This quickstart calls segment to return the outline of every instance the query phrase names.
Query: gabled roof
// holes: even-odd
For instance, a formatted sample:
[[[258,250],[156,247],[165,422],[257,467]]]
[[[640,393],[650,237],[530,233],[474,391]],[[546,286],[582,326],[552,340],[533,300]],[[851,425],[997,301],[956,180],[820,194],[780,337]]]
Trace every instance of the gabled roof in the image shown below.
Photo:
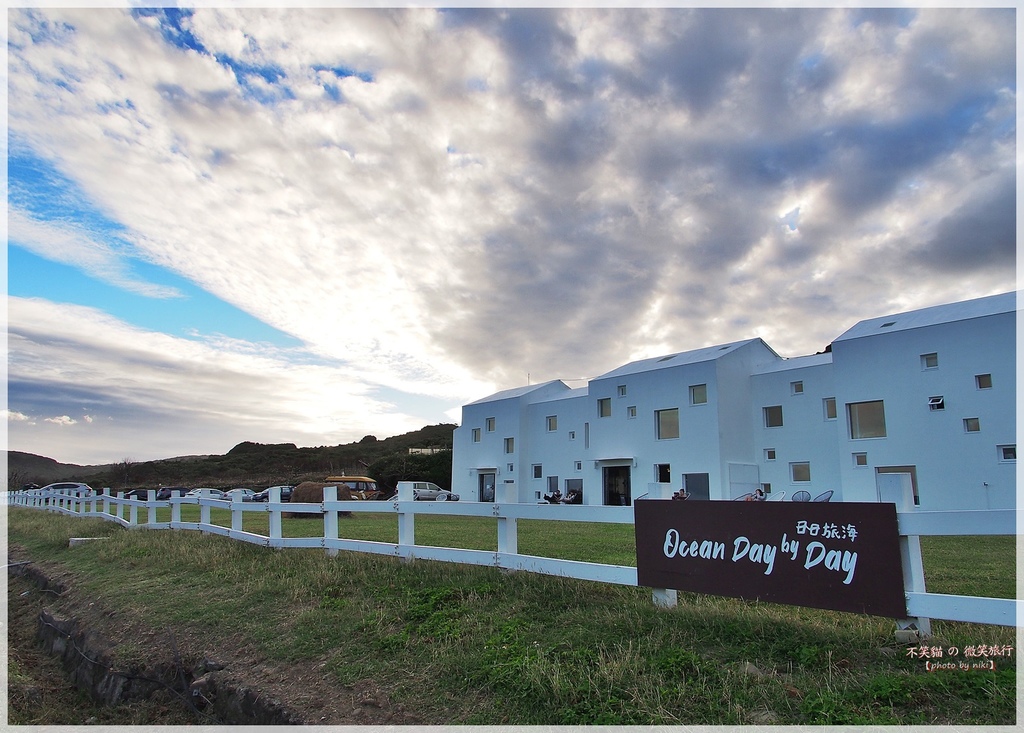
[[[780,360],[776,362],[762,366],[753,370],[753,374],[765,374],[769,373],[780,372],[832,363],[832,353],[830,352],[816,354],[789,358]]]
[[[553,380],[548,382],[532,385],[522,386],[501,391],[467,404],[474,405],[503,400],[518,398],[541,390],[548,391],[546,388],[556,385],[560,385],[565,391],[570,389],[565,383],[560,380]]]
[[[961,302],[941,305],[861,321],[838,337],[835,342],[845,341],[864,337],[972,319],[1016,311],[1016,292],[1005,293]]]
[[[727,344],[711,346],[664,356],[650,358],[629,363],[597,377],[593,381],[667,368],[716,360],[752,343],[760,343],[774,355],[773,350],[759,338],[754,338]]]

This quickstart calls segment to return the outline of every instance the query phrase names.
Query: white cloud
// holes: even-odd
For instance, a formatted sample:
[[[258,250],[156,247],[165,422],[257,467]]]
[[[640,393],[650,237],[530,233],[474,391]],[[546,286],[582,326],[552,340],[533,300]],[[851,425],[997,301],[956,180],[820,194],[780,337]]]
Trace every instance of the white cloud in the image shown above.
[[[46,418],[45,417],[44,422],[62,426],[71,426],[77,424],[77,421],[66,415],[56,417]]]
[[[198,9],[182,24],[209,53],[174,47],[162,38],[159,23],[123,10],[14,10],[10,21],[9,112],[11,135],[70,177],[125,233],[138,255],[159,264],[300,341],[344,376],[292,365],[290,355],[266,355],[267,363],[228,344],[173,343],[182,382],[147,368],[147,389],[166,390],[211,376],[196,368],[224,348],[222,368],[271,390],[270,377],[307,389],[336,407],[326,412],[316,399],[277,398],[284,425],[300,414],[328,435],[345,394],[354,414],[397,412],[369,397],[373,386],[464,402],[525,380],[597,374],[653,349],[671,352],[763,334],[784,356],[814,352],[859,318],[1013,288],[1013,243],[1006,233],[1005,192],[1015,184],[1015,39],[1012,10],[550,10]],[[41,252],[131,286],[112,254],[88,235],[14,216]],[[255,405],[253,418],[212,389],[208,411],[262,425],[268,414]],[[984,258],[963,257],[975,243],[957,239],[976,222],[990,219]],[[791,232],[778,218],[798,206],[799,226]]]

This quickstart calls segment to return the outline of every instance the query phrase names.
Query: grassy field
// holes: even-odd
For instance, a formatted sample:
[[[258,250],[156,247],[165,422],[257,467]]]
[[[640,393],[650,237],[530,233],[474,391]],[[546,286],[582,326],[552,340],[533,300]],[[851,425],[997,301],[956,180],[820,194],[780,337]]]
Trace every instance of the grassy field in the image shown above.
[[[274,550],[187,531],[125,531],[113,523],[12,507],[9,511],[8,538],[35,558],[58,564],[76,577],[76,586],[106,606],[165,627],[188,626],[215,647],[218,632],[243,633],[260,656],[285,666],[319,659],[342,685],[369,678],[388,681],[391,695],[429,724],[608,725],[859,724],[1011,725],[1015,722],[1015,629],[935,621],[929,647],[1014,647],[991,671],[926,671],[925,662],[894,644],[892,620],[683,593],[672,610],[654,608],[649,590],[473,567],[345,553],[331,559],[321,550]],[[1014,537],[922,538],[928,589],[937,592],[1015,597]],[[518,545],[522,553],[626,565],[636,564],[631,525],[567,525],[521,520]],[[417,517],[417,541],[433,545],[493,549],[497,546],[493,519]],[[396,519],[358,514],[340,521],[340,536],[396,542]],[[285,536],[320,535],[322,521],[285,519]],[[107,536],[109,541],[68,548],[71,536]],[[266,515],[252,515],[252,532]],[[227,511],[214,518],[228,526]]]

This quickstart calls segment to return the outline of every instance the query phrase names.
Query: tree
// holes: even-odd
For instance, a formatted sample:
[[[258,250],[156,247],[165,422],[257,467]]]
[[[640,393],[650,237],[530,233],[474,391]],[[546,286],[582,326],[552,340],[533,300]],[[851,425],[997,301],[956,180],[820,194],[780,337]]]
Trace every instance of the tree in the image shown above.
[[[116,465],[118,473],[123,479],[123,485],[126,489],[129,487],[131,476],[134,470],[136,463],[134,459],[130,457],[125,457],[118,463]]]

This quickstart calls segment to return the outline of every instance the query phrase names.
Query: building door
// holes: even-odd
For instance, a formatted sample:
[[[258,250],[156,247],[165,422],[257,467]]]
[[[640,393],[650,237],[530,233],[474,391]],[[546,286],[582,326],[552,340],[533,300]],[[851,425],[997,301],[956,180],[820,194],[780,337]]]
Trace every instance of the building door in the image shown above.
[[[615,506],[626,506],[631,504],[631,493],[630,480],[631,466],[604,466],[603,471],[603,479],[605,504]]]
[[[709,481],[709,473],[689,473],[683,475],[683,485],[691,500],[710,500]]]
[[[495,499],[495,492],[496,474],[492,472],[488,473],[479,473],[479,500],[483,502],[493,502]]]

